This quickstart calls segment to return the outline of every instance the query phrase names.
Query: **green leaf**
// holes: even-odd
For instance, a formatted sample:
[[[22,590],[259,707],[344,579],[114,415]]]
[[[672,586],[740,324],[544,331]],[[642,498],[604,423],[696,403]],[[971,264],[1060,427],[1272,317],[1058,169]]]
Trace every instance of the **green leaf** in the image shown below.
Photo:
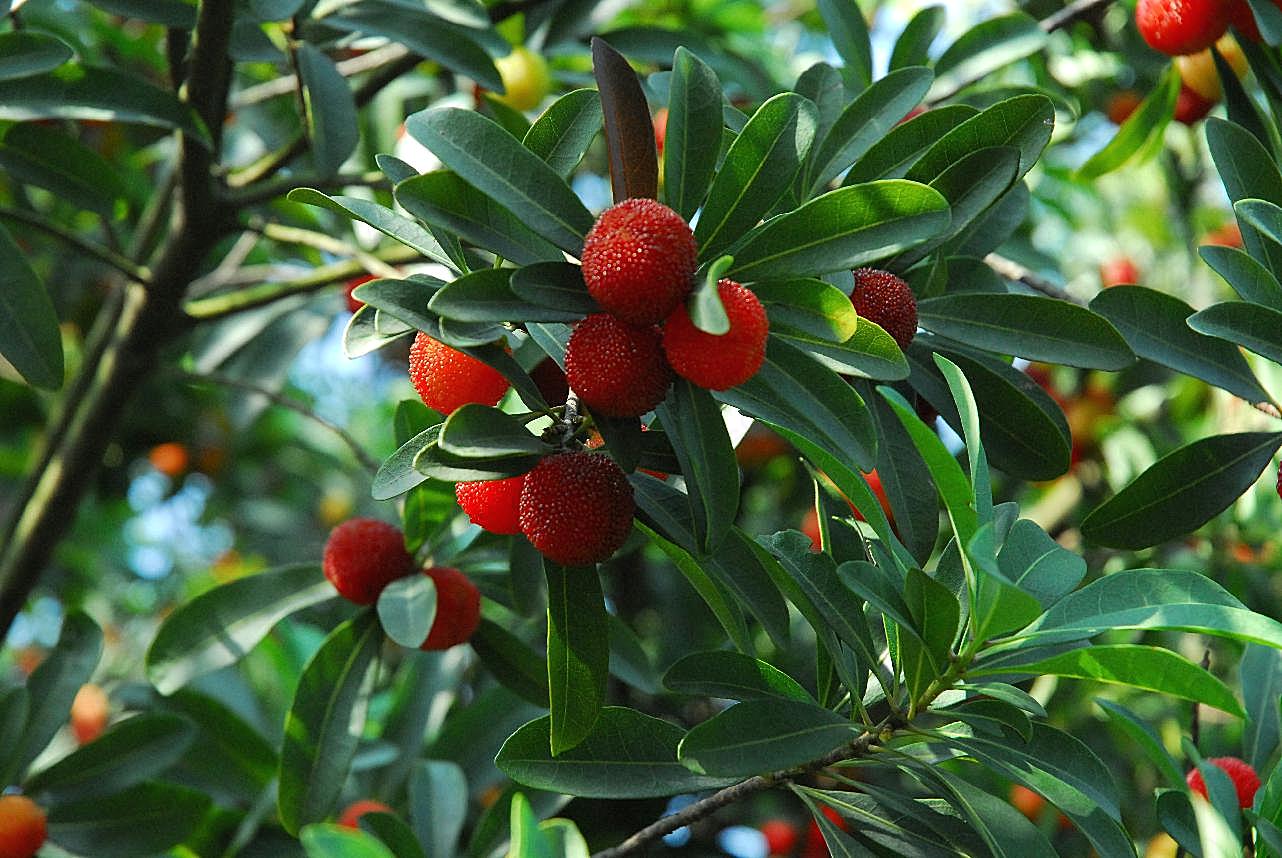
[[[930,87],[933,75],[927,68],[915,67],[895,71],[873,84],[846,107],[827,134],[818,144],[810,171],[808,196],[820,192],[844,170],[864,155],[893,128],[919,103]]]
[[[950,805],[958,810],[982,838],[984,843],[996,858],[1024,858],[1035,855],[1051,855],[1056,853],[1046,836],[1007,801],[996,797],[941,767],[919,765],[912,768],[911,773],[946,797]]]
[[[1185,781],[1183,772],[1166,749],[1161,739],[1147,722],[1130,710],[1112,701],[1097,697],[1095,702],[1102,708],[1109,719],[1124,735],[1130,741],[1140,748],[1163,776],[1168,785],[1183,789]]]
[[[107,217],[113,217],[128,195],[124,181],[106,159],[64,132],[35,123],[20,123],[10,127],[3,133],[3,144],[0,148],[0,164],[15,180],[47,189],[63,200],[83,209],[93,211]]]
[[[1278,744],[1280,732],[1279,701],[1282,697],[1282,652],[1262,646],[1248,645],[1245,649],[1239,667],[1239,675],[1250,677],[1251,681],[1242,685],[1242,693],[1247,715],[1243,738],[1244,758],[1259,770],[1264,770]]]
[[[937,81],[930,91],[933,99],[954,93],[960,89],[1043,49],[1047,42],[1047,35],[1036,19],[1022,11],[988,19],[968,30],[943,52],[935,66]]]
[[[431,233],[409,219],[385,207],[361,198],[341,195],[331,196],[310,188],[296,188],[286,196],[292,201],[327,209],[362,222],[454,271],[458,271],[458,266]]]
[[[439,444],[442,450],[466,458],[483,458],[546,454],[551,450],[539,437],[531,433],[521,421],[497,408],[469,402],[455,410],[445,422],[441,430]]]
[[[590,44],[594,77],[597,83],[603,110],[605,139],[614,199],[616,203],[628,198],[656,198],[658,189],[658,163],[652,122],[646,98],[639,79],[625,57],[607,42],[599,37],[593,37]]]
[[[398,858],[427,858],[413,832],[406,823],[390,813],[381,812],[365,813],[360,817],[359,824],[362,830],[374,835]]]
[[[670,394],[656,410],[672,443],[685,477],[699,546],[706,552],[711,552],[720,544],[733,524],[739,507],[739,478],[737,461],[718,405],[710,393],[682,379],[677,379]]]
[[[74,55],[73,50],[60,40],[50,35],[36,32],[16,30],[0,34],[0,81],[22,78],[51,71],[72,59]]]
[[[152,683],[163,695],[172,693],[196,677],[239,661],[283,618],[301,609],[333,598],[336,594],[317,564],[299,564],[248,576],[210,590],[174,610],[160,627],[146,655],[147,676]]]
[[[197,726],[193,742],[171,774],[190,786],[197,786],[214,795],[225,795],[248,802],[259,799],[270,782],[275,778],[279,762],[275,749],[258,730],[221,702],[209,696],[188,690],[182,690],[158,702],[160,708],[189,720]]]
[[[821,280],[812,278],[793,279],[759,282],[752,285],[752,290],[765,306],[772,325],[783,324],[794,330],[832,343],[843,344],[855,336],[860,321],[848,296],[838,288]]]
[[[163,713],[143,713],[114,725],[97,739],[69,754],[27,780],[23,788],[30,794],[47,793],[53,802],[73,801],[106,795],[131,787],[163,773],[182,757],[195,738],[195,726],[185,718]]]
[[[902,665],[910,698],[916,700],[936,678],[944,673],[949,665],[949,657],[960,617],[960,606],[957,598],[948,588],[919,569],[910,568],[904,583],[904,600],[911,613],[919,637],[900,637],[899,642]]]
[[[542,708],[549,708],[549,668],[544,658],[531,649],[518,637],[491,620],[483,618],[477,631],[468,641],[487,669],[502,684],[531,703]]]
[[[558,756],[580,744],[592,733],[604,702],[609,660],[609,639],[608,624],[598,572],[595,567],[567,568],[545,561],[548,586],[548,659],[551,726],[549,736],[551,754]]]
[[[1087,368],[1115,370],[1126,368],[1134,362],[1134,355],[1121,335],[1106,319],[1074,304],[1041,296],[1018,294],[960,293],[922,301],[919,305],[919,322],[924,328],[971,346],[1002,354],[1014,354],[1031,359]]]
[[[281,824],[287,831],[296,832],[307,823],[323,820],[330,815],[342,791],[362,733],[368,699],[363,686],[382,641],[381,630],[371,610],[337,627],[325,640],[303,670],[286,719],[281,756],[277,808]]]
[[[1173,115],[1181,84],[1181,78],[1176,68],[1172,67],[1164,73],[1159,83],[1134,112],[1123,122],[1114,138],[1101,150],[1091,157],[1075,174],[1082,180],[1092,180],[1118,169],[1141,152],[1151,151],[1150,141],[1160,140],[1166,127]]]
[[[941,175],[947,168],[980,149],[991,147],[1015,147],[1021,152],[1016,179],[1021,178],[1030,170],[1050,140],[1054,123],[1054,106],[1050,99],[1040,94],[1023,94],[1001,101],[958,125],[933,144],[909,170],[906,177],[911,180],[928,182]]]
[[[63,384],[64,366],[62,342],[56,313],[51,298],[27,261],[24,253],[5,228],[0,225],[0,353],[32,385],[55,390]]]
[[[19,753],[22,749],[22,738],[27,725],[32,701],[25,686],[12,686],[0,692],[0,779],[7,783],[15,781],[15,777]]]
[[[413,831],[429,856],[447,856],[455,854],[460,834],[467,815],[468,783],[464,772],[456,763],[440,760],[424,760],[417,763],[410,775],[409,786],[410,817]]]
[[[701,774],[744,777],[793,767],[822,757],[854,739],[858,733],[849,720],[814,703],[781,699],[762,699],[739,703],[695,727],[683,738],[677,753],[683,764]]]
[[[192,109],[180,101],[171,93],[134,76],[111,69],[70,63],[50,72],[10,81],[0,81],[0,118],[19,121],[48,118],[80,119],[134,123],[184,131],[197,144],[208,147],[210,143],[207,129]]]
[[[1082,524],[1083,536],[1097,544],[1136,549],[1151,546],[1194,530],[1224,510],[1253,485],[1282,443],[1282,433],[1240,433],[1208,437],[1189,444],[1165,456],[1110,499],[1090,513]]]
[[[733,257],[726,255],[717,259],[707,266],[706,272],[703,282],[696,287],[688,299],[687,307],[694,325],[700,330],[715,336],[722,336],[730,331],[730,323],[719,294],[718,284],[722,274],[733,264]]]
[[[913,16],[896,41],[890,58],[890,69],[895,70],[912,66],[920,66],[928,64],[930,57],[930,49],[946,23],[946,13],[943,5],[923,7]]]
[[[857,91],[867,87],[872,79],[872,52],[868,26],[857,0],[818,0],[817,6],[835,48],[844,61],[843,74],[851,88]]]
[[[1229,198],[1235,203],[1243,199],[1262,199],[1282,206],[1282,175],[1271,154],[1249,131],[1234,123],[1213,117],[1205,123],[1208,146]],[[1282,275],[1282,247],[1267,239],[1249,224],[1241,224],[1244,247],[1249,254],[1264,264],[1275,277]]]
[[[439,107],[413,114],[406,121],[407,132],[427,147],[464,180],[505,208],[546,240],[575,255],[581,251],[583,236],[592,225],[594,219],[562,178],[540,157],[527,149],[496,124],[475,112],[451,107]],[[401,184],[397,190],[416,183],[422,179]]]
[[[379,595],[376,605],[377,613],[384,630],[395,643],[410,648],[420,647],[427,637],[436,618],[437,598],[435,585],[432,579],[425,575],[411,574],[394,581],[387,585]]]
[[[194,29],[197,19],[197,8],[195,3],[188,0],[90,0],[94,5],[112,14],[186,30]]]
[[[780,93],[762,104],[732,144],[714,177],[695,231],[700,260],[714,259],[761,220],[790,187],[813,142],[817,118],[816,107],[805,98],[794,93]]]
[[[375,837],[360,830],[355,830],[330,823],[319,823],[306,826],[300,832],[300,841],[308,858],[394,858],[393,853]]]
[[[1275,362],[1282,358],[1282,339],[1276,327],[1282,316],[1282,311],[1248,302],[1232,301],[1213,305],[1189,317],[1187,321],[1188,326],[1198,333],[1222,339],[1242,346]]]
[[[525,796],[517,792],[512,798],[510,808],[510,827],[511,836],[506,858],[556,858],[552,852],[552,843],[539,826],[539,820]]]
[[[42,752],[66,720],[73,701],[81,686],[89,681],[101,657],[103,642],[102,633],[96,624],[84,613],[74,611],[66,615],[56,647],[32,673],[27,682],[29,702],[25,728],[14,755],[16,761],[15,774],[21,775],[29,764]]]
[[[1266,43],[1271,46],[1282,44],[1282,11],[1270,2],[1263,2],[1263,0],[1247,0],[1260,32]]]
[[[353,152],[359,140],[356,104],[348,83],[330,58],[306,42],[299,44],[296,52],[298,71],[301,81],[307,134],[318,170],[322,176],[333,176]]]
[[[713,181],[719,150],[718,146],[708,145],[708,141],[720,139],[723,127],[721,112],[722,94],[720,82],[715,72],[686,48],[680,46],[674,54],[672,77],[669,89],[668,114],[663,155],[664,171],[663,201],[688,221],[698,209]]]
[[[963,123],[978,115],[979,111],[967,105],[956,104],[933,108],[897,126],[871,147],[865,155],[856,162],[843,180],[843,187],[880,179],[902,178],[924,153],[943,137]]]
[[[939,534],[939,509],[936,503],[922,503],[919,499],[923,493],[929,498],[933,485],[929,471],[907,432],[886,401],[867,384],[860,391],[870,405],[876,421],[879,440],[876,469],[896,520],[896,532],[918,563],[923,564],[933,551]]]
[[[1159,647],[1124,644],[1091,646],[1032,661],[1003,660],[1000,667],[972,671],[971,675],[980,676],[990,673],[1026,673],[1030,675],[1055,675],[1129,686],[1161,693],[1213,707],[1237,717],[1245,717],[1245,713],[1232,692],[1225,684],[1196,664],[1173,652]]]
[[[48,812],[48,837],[61,848],[97,858],[132,858],[163,853],[184,842],[196,832],[212,805],[208,796],[191,789],[162,783],[145,783],[111,795],[55,804]]]
[[[1086,560],[1076,553],[1062,547],[1034,522],[1027,519],[1020,519],[1012,526],[996,559],[1001,573],[1047,608],[1076,588],[1087,573]]]
[[[524,136],[521,144],[540,157],[562,178],[569,178],[602,128],[603,116],[600,100],[596,91],[589,89],[578,89],[563,95],[550,105],[531,126]]]
[[[1012,146],[995,146],[980,149],[960,159],[946,168],[930,182],[930,186],[941,193],[949,202],[952,215],[952,220],[946,233],[901,255],[894,263],[895,268],[906,266],[926,257],[931,250],[949,240],[959,240],[1014,186],[1019,166],[1020,151]]]
[[[663,684],[673,692],[739,700],[764,699],[786,699],[813,703],[813,698],[791,677],[764,661],[739,653],[727,651],[693,653],[683,657],[671,666],[663,678]]]
[[[550,843],[553,854],[557,858],[590,858],[590,851],[585,839],[575,823],[571,820],[565,819],[550,819],[542,822],[539,827],[541,832]]]
[[[677,761],[677,748],[684,734],[680,728],[668,722],[622,707],[605,707],[591,733],[576,747],[553,758],[549,753],[550,717],[543,717],[526,724],[509,737],[495,759],[496,766],[515,781],[529,787],[589,798],[615,799],[660,797],[717,788],[732,783],[734,779],[714,778],[697,775]]]
[[[435,443],[442,427],[438,424],[427,429],[405,442],[380,467],[373,480],[371,487],[371,497],[376,500],[388,500],[409,491],[426,480],[426,475],[419,473],[413,466],[414,461],[422,450]]]
[[[772,218],[744,237],[732,250],[736,263],[726,275],[745,281],[816,276],[852,268],[882,259],[939,235],[947,228],[951,217],[946,200],[936,191],[918,183],[890,180],[840,188],[823,195],[786,214]]]
[[[1177,297],[1141,286],[1117,286],[1100,292],[1091,302],[1090,308],[1110,321],[1123,336],[1136,355],[1207,382],[1253,402],[1270,401],[1270,397],[1255,378],[1240,351],[1231,344],[1198,333],[1190,327],[1189,318],[1194,313],[1193,308]]]
[[[1277,279],[1266,267],[1244,251],[1235,247],[1204,245],[1197,250],[1202,259],[1232,287],[1243,300],[1265,305],[1273,309],[1282,309],[1282,288]]]
[[[957,838],[943,835],[937,840],[928,835],[933,832],[920,825],[920,814],[924,811],[930,814],[931,821],[935,822],[940,815],[928,811],[916,801],[909,800],[893,808],[878,803],[872,797],[849,790],[821,790],[790,785],[791,789],[801,797],[809,809],[833,856],[869,856],[873,854],[845,831],[853,829],[895,855],[924,856],[934,858],[957,854]],[[840,826],[834,817],[844,820]],[[837,813],[829,817],[828,809]]]
[[[566,320],[578,318],[603,311],[588,292],[585,284],[580,266],[565,262],[540,262],[530,264],[511,272],[510,289],[521,300],[542,308],[550,308]],[[515,316],[522,319],[531,320],[526,316]]]

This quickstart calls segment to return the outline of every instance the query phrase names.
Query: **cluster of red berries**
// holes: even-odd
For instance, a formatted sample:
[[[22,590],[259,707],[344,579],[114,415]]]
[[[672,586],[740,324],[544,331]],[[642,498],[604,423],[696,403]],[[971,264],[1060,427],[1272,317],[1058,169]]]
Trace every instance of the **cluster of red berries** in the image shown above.
[[[729,320],[729,331],[719,336],[697,329],[686,306],[697,262],[697,247],[692,231],[680,214],[652,199],[632,198],[605,210],[587,234],[581,259],[583,276],[589,293],[605,312],[591,315],[577,325],[566,348],[566,371],[570,386],[597,415],[616,417],[640,416],[663,400],[674,373],[701,387],[722,391],[752,378],[764,360],[768,323],[762,304],[750,290],[731,280],[719,280],[717,290]]]
[[[387,585],[414,572],[414,560],[405,548],[403,534],[398,528],[381,521],[365,518],[353,518],[336,527],[327,540],[323,555],[323,572],[341,596],[358,605],[373,604]],[[427,637],[421,645],[422,650],[442,650],[466,642],[477,629],[480,619],[480,594],[478,588],[460,571],[447,567],[428,567],[422,572],[433,581],[436,591],[436,615]]]

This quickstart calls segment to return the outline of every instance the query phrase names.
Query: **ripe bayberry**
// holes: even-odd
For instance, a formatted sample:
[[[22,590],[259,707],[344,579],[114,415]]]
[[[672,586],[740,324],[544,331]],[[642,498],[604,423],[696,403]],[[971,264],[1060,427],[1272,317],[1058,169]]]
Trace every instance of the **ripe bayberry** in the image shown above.
[[[369,813],[386,813],[391,814],[395,812],[388,805],[374,800],[362,799],[354,802],[347,806],[340,816],[338,824],[343,827],[354,829],[358,829],[360,818]]]
[[[652,326],[642,328],[629,326],[607,313],[590,315],[577,325],[568,341],[566,353],[566,374],[569,385],[592,410],[601,415],[617,417],[637,416],[651,410],[662,401],[673,376],[665,358],[658,329]]]
[[[359,605],[373,604],[387,584],[412,572],[413,559],[405,549],[403,535],[399,529],[382,521],[366,518],[355,518],[344,522],[332,531],[325,545],[323,557],[323,569],[325,576],[343,597]]]
[[[690,227],[679,214],[657,201],[643,198],[626,199],[602,213],[586,237],[581,260],[584,279],[590,294],[604,310],[632,325],[652,325],[664,319],[690,292],[697,259],[697,246]]]
[[[1216,104],[1203,98],[1185,84],[1181,85],[1174,113],[1174,120],[1187,125],[1192,125],[1205,118]]]
[[[430,567],[423,572],[434,581],[436,591],[436,615],[428,636],[420,648],[426,651],[443,650],[467,641],[476,630],[480,621],[480,593],[476,585],[459,570],[447,567]]]
[[[462,482],[456,483],[456,497],[460,507],[469,517],[472,522],[490,533],[508,535],[520,533],[518,510],[519,500],[525,477],[522,475],[505,479],[482,481]]]
[[[769,856],[786,856],[791,855],[796,847],[799,835],[796,825],[784,819],[772,819],[763,823],[759,829],[765,838]]]
[[[1220,757],[1218,758],[1208,758],[1204,761],[1219,768],[1228,775],[1235,789],[1240,808],[1248,808],[1252,806],[1255,795],[1261,784],[1259,777],[1251,765],[1240,759],[1233,757]],[[1191,791],[1205,798],[1209,795],[1200,769],[1194,768],[1186,775],[1186,781]]]
[[[366,305],[363,302],[353,296],[354,289],[363,284],[377,279],[374,275],[367,274],[347,281],[344,286],[344,292],[347,307],[350,313],[355,313],[362,307]]]
[[[854,270],[855,286],[850,298],[858,315],[879,325],[893,338],[901,350],[906,350],[916,334],[918,316],[915,298],[910,288],[905,281],[887,271],[869,268]]]
[[[723,279],[718,282],[718,292],[730,323],[730,330],[722,335],[711,334],[697,328],[690,317],[687,307],[683,304],[676,307],[666,321],[663,332],[663,348],[669,362],[675,372],[698,386],[714,390],[725,390],[747,381],[757,372],[764,360],[769,323],[761,302],[749,289],[734,281]]]
[[[1135,21],[1141,36],[1154,49],[1172,56],[1196,53],[1209,47],[1226,32],[1229,23],[1230,1],[1226,0],[1138,0],[1135,11]]]
[[[32,858],[40,849],[47,837],[47,825],[45,812],[28,797],[20,795],[0,796],[0,858]]]
[[[497,404],[509,387],[508,380],[496,370],[479,360],[444,344],[420,331],[416,336],[409,353],[409,376],[422,401],[429,407],[447,415],[466,403],[477,403],[491,406]]]
[[[565,566],[587,566],[606,560],[624,543],[631,529],[635,506],[632,488],[624,473],[612,459],[602,453],[568,452],[544,458],[526,477],[519,508],[521,529],[536,549],[553,561]]]

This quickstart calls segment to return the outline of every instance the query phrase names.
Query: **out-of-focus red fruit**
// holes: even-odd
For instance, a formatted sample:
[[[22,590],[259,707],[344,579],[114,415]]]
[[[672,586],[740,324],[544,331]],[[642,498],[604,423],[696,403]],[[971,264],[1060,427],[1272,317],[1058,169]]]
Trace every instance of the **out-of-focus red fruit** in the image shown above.
[[[659,158],[663,156],[666,137],[666,131],[669,114],[669,109],[665,107],[659,109],[654,115],[652,119],[657,151]]]
[[[863,475],[892,527],[894,526],[894,517],[889,500],[877,471],[873,471]],[[856,519],[860,521],[866,521],[865,517],[852,503],[851,508]]]
[[[1207,233],[1202,240],[1202,245],[1213,245],[1239,248],[1243,247],[1242,233],[1240,227],[1236,221],[1230,221]]]
[[[1252,10],[1247,0],[1231,0],[1228,11],[1229,24],[1241,35],[1251,41],[1258,43],[1262,38]],[[1273,0],[1275,6],[1282,10],[1282,0]]]
[[[1114,125],[1120,125],[1130,117],[1142,102],[1142,96],[1133,90],[1123,90],[1113,94],[1108,101],[1106,112],[1109,119]]]
[[[777,433],[760,423],[754,423],[735,448],[736,458],[739,465],[746,468],[763,465],[778,456],[787,454],[791,447]]]
[[[1216,758],[1208,758],[1204,761],[1219,768],[1227,774],[1235,789],[1240,807],[1244,809],[1252,806],[1255,795],[1261,784],[1259,777],[1252,766],[1237,757],[1220,757]],[[1185,777],[1190,790],[1204,798],[1209,797],[1202,773],[1198,768],[1194,768]]]
[[[110,712],[109,698],[103,689],[96,684],[88,683],[81,687],[74,698],[70,711],[70,726],[78,744],[85,745],[97,739],[104,731],[108,723]]]
[[[148,455],[151,465],[158,471],[172,478],[177,478],[186,472],[190,463],[190,456],[185,445],[175,442],[167,442],[154,446]]]
[[[378,279],[373,275],[367,274],[347,281],[344,286],[344,291],[346,303],[349,312],[354,313],[358,311],[361,307],[365,306],[365,303],[353,297],[353,291],[359,286],[363,284]]]
[[[45,842],[47,835],[47,824],[45,811],[29,798],[22,795],[0,795],[0,858],[33,858]]]
[[[792,854],[796,847],[799,837],[798,829],[793,823],[783,819],[771,819],[762,824],[759,829],[766,839],[769,856],[788,856]]]
[[[813,506],[807,509],[803,516],[798,529],[812,541],[811,550],[817,552],[821,550],[821,533],[819,520],[817,511]]]
[[[1034,791],[1020,784],[1013,784],[1010,790],[1009,797],[1010,803],[1028,819],[1035,823],[1039,820],[1046,803],[1046,799]]]
[[[1175,120],[1187,125],[1192,125],[1205,118],[1214,107],[1214,102],[1208,101],[1186,85],[1182,84],[1177,101],[1174,114]]]
[[[344,809],[337,824],[346,828],[357,829],[359,825],[359,819],[367,813],[384,813],[393,814],[394,812],[389,806],[381,802],[367,799],[363,799],[354,802]]]
[[[1100,275],[1103,287],[1107,288],[1125,284],[1135,284],[1139,282],[1140,273],[1138,268],[1132,259],[1126,256],[1120,256],[1106,261],[1100,265]]]
[[[1144,40],[1155,50],[1173,56],[1191,54],[1208,48],[1225,33],[1229,24],[1229,0],[1138,0],[1135,10],[1136,26]]]

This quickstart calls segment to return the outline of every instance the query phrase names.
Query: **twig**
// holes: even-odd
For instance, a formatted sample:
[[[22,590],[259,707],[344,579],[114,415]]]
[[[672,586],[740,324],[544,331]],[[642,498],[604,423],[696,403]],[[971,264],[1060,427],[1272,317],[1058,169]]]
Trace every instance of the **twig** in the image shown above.
[[[1077,298],[1058,286],[1019,263],[994,253],[987,256],[984,260],[992,270],[1004,278],[1018,282],[1050,297],[1083,306],[1087,303]]]
[[[344,78],[375,70],[410,55],[408,49],[398,43],[391,43],[361,55],[336,63],[337,70]],[[293,93],[297,84],[297,76],[293,73],[244,89],[231,101],[234,110]]]
[[[227,201],[235,206],[242,207],[250,206],[273,200],[298,187],[308,187],[323,191],[330,190],[340,190],[352,187],[367,187],[386,190],[391,188],[391,181],[381,172],[374,172],[341,174],[328,177],[313,174],[309,175],[292,174],[257,183],[252,186],[227,195]]]
[[[789,783],[802,776],[843,761],[857,758],[865,755],[879,730],[874,730],[861,735],[852,742],[833,751],[823,757],[799,767],[771,774],[755,776],[725,788],[693,803],[673,814],[663,817],[632,835],[617,845],[593,854],[590,858],[620,858],[640,852],[646,845],[662,837],[708,816],[721,808],[754,794]]]
[[[212,384],[239,390],[264,397],[274,404],[296,413],[314,422],[335,434],[348,446],[359,463],[372,473],[376,473],[381,466],[379,462],[366,452],[358,440],[340,426],[325,419],[302,403],[269,389],[229,376],[217,373],[195,373],[174,369],[171,373],[192,384]]]
[[[36,213],[4,206],[0,208],[0,218],[25,224],[56,238],[84,253],[108,265],[132,280],[144,283],[150,279],[151,273],[146,267],[138,265],[129,259],[109,248],[83,238],[65,229],[60,225]]]

